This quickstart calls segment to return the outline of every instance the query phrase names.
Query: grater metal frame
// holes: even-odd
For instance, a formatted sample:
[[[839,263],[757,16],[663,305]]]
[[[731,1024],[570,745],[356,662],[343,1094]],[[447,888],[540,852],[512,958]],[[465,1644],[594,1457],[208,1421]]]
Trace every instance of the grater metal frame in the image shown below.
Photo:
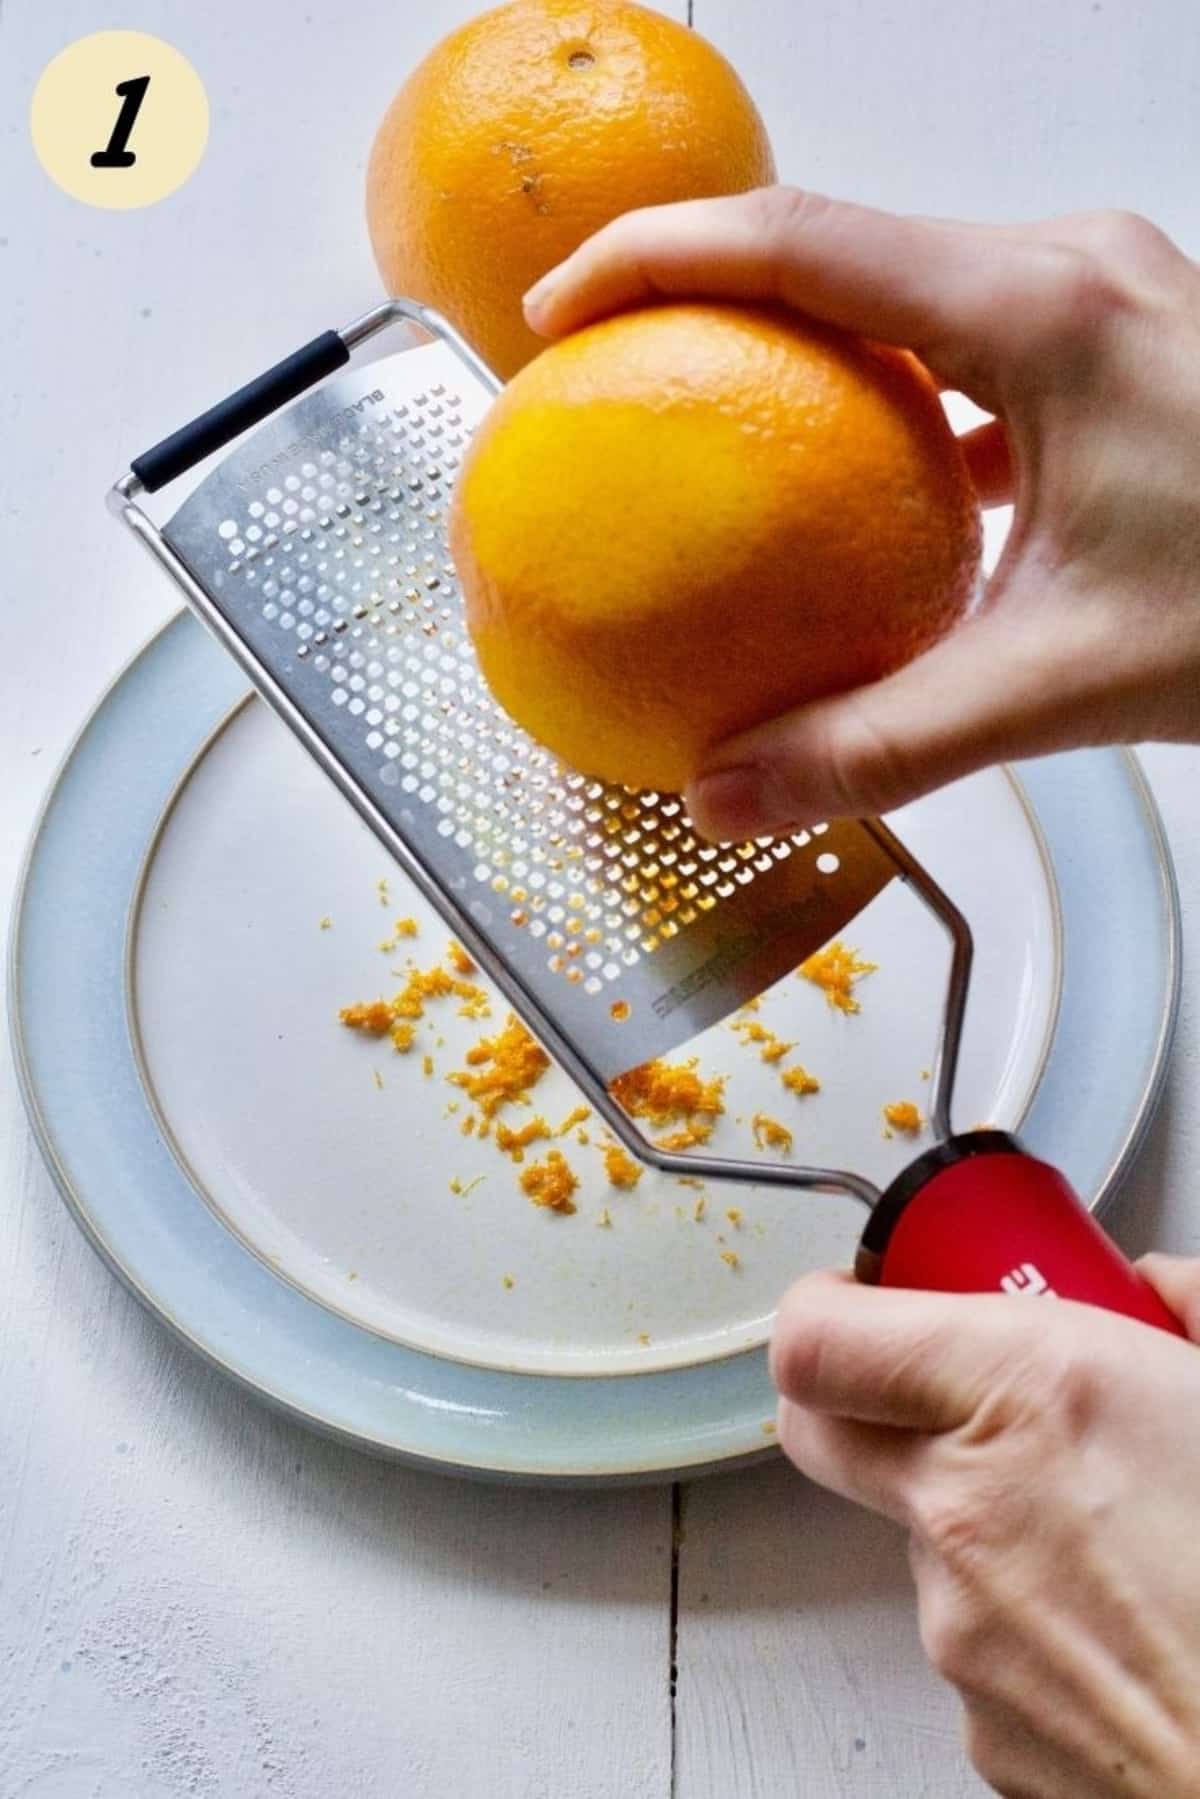
[[[314,729],[285,688],[254,655],[152,517],[138,503],[139,497],[165,486],[209,454],[268,418],[348,360],[351,352],[394,325],[414,326],[447,346],[492,396],[502,385],[458,332],[435,311],[409,299],[393,298],[373,307],[336,332],[326,333],[140,457],[109,491],[107,506],[167,574],[192,609],[242,669],[254,688],[304,746],[407,876],[466,947],[518,1015],[575,1082],[615,1136],[638,1159],[664,1173],[851,1196],[872,1208],[880,1196],[875,1184],[849,1169],[792,1165],[667,1150],[655,1144],[613,1098],[608,1086],[540,999],[476,927],[467,909],[454,907],[402,835]],[[951,1136],[950,1114],[973,957],[973,940],[966,918],[918,860],[880,819],[863,819],[861,827],[940,924],[950,941],[950,960],[932,1081],[932,1120],[939,1139]]]

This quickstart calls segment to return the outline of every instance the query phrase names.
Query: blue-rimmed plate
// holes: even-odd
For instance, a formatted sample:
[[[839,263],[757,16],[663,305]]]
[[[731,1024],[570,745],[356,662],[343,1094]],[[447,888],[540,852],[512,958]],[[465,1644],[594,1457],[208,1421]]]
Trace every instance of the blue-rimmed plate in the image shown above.
[[[789,1272],[846,1256],[862,1223],[853,1205],[775,1192],[700,1192],[648,1173],[631,1192],[607,1185],[598,1135],[585,1119],[558,1142],[581,1179],[573,1217],[531,1208],[495,1144],[462,1135],[466,1098],[446,1079],[487,1024],[432,1005],[407,1058],[337,1027],[337,1006],[399,986],[406,952],[424,966],[444,953],[444,936],[294,744],[256,702],[244,705],[243,678],[188,616],[156,637],[100,704],[61,771],[35,838],[17,908],[10,993],[17,1059],[33,1124],[65,1198],[97,1248],[144,1302],[204,1355],[276,1405],[367,1448],[455,1470],[543,1479],[626,1480],[727,1463],[764,1449],[772,1401],[762,1349],[777,1291]],[[1157,1098],[1175,1014],[1178,921],[1170,864],[1155,811],[1133,758],[1096,751],[978,777],[892,821],[970,914],[980,948],[955,1122],[1014,1125],[1097,1206],[1113,1193]],[[788,1125],[801,1158],[850,1161],[883,1178],[912,1148],[881,1128],[885,1101],[922,1098],[943,969],[936,932],[899,888],[856,920],[852,939],[879,970],[863,980],[858,1017],[833,1013],[809,982],[783,982],[759,1014],[821,1078],[822,1092],[800,1100],[727,1025],[698,1044],[706,1071],[729,1076],[719,1149],[749,1149],[756,1112]],[[536,1104],[556,1130],[576,1101],[557,1070],[538,1086]],[[397,917],[416,918],[417,938],[396,940]]]

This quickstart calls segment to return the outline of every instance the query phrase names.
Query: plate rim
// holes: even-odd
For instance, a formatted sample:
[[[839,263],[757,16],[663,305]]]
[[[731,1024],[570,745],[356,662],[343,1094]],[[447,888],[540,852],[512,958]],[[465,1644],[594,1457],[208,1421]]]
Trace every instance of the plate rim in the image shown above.
[[[779,1453],[774,1441],[721,1454],[703,1446],[686,1454],[678,1444],[660,1458],[620,1467],[598,1468],[465,1458],[460,1449],[443,1454],[427,1446],[418,1449],[337,1421],[314,1402],[300,1403],[199,1339],[141,1280],[98,1227],[66,1167],[39,1093],[26,1040],[21,1003],[24,931],[31,882],[50,814],[87,736],[120,687],[173,629],[192,615],[183,607],[152,631],[99,692],[66,747],[38,805],[14,886],[8,927],[6,1013],[17,1082],[33,1135],[61,1198],[92,1248],[140,1304],[210,1366],[279,1413],[363,1452],[434,1471],[494,1481],[584,1486],[621,1485],[663,1481],[682,1473],[725,1472]],[[1148,846],[1162,890],[1165,946],[1163,1000],[1153,1046],[1132,1120],[1090,1204],[1098,1215],[1108,1206],[1151,1127],[1167,1077],[1181,991],[1181,917],[1177,880],[1162,817],[1142,765],[1130,746],[1109,746],[1124,767],[1136,806],[1147,828]],[[764,1358],[760,1348],[737,1352],[698,1371]]]
[[[1101,1218],[1118,1192],[1152,1127],[1167,1081],[1182,996],[1182,912],[1177,873],[1162,815],[1142,762],[1132,745],[1111,745],[1124,762],[1152,839],[1157,867],[1164,884],[1167,927],[1166,996],[1150,1064],[1150,1074],[1141,1103],[1090,1209]]]

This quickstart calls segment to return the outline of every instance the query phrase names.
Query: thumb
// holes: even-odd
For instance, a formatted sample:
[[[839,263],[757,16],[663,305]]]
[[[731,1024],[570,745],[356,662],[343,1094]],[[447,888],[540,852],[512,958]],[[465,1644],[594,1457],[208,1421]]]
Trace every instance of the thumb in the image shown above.
[[[1200,1258],[1189,1258],[1153,1252],[1139,1259],[1138,1269],[1156,1290],[1167,1306],[1182,1322],[1191,1340],[1200,1345]]]
[[[1029,1343],[1027,1303],[998,1294],[946,1294],[859,1285],[851,1278],[818,1273],[797,1280],[781,1301],[771,1342],[770,1372],[782,1398],[808,1410],[869,1425],[933,1434],[953,1431],[968,1422],[982,1403],[1017,1376]]]
[[[1098,672],[1112,661],[1077,628],[1053,641],[1047,620],[1033,608],[1021,606],[978,614],[912,663],[872,685],[810,703],[716,746],[687,790],[687,804],[699,832],[715,841],[739,841],[844,817],[862,817],[886,812],[992,763],[1115,738],[1121,734],[1110,696],[1097,690]]]

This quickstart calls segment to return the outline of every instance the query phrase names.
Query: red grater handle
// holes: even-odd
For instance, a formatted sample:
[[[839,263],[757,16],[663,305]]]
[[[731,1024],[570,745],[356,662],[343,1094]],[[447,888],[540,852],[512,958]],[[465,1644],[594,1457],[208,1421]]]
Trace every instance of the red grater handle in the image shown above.
[[[883,1194],[863,1234],[855,1269],[860,1279],[876,1284],[950,1292],[1005,1292],[1052,1295],[1092,1304],[1182,1336],[1186,1332],[1152,1287],[1114,1245],[1057,1170],[1027,1154],[1009,1134],[993,1130],[952,1138],[918,1158]]]

